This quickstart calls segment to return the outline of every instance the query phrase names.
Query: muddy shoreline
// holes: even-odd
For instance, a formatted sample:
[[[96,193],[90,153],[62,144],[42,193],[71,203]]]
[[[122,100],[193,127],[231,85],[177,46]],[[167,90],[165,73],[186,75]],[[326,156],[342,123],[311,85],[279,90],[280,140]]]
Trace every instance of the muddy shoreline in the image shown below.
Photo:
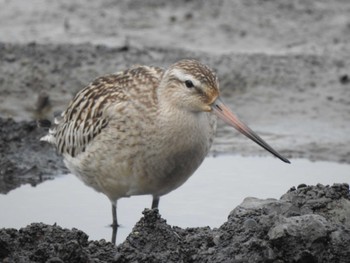
[[[226,222],[218,228],[211,229],[207,227],[191,228],[184,229],[168,225],[157,210],[144,210],[144,215],[135,226],[125,242],[117,246],[103,240],[97,241],[89,240],[85,233],[77,229],[63,229],[59,226],[34,223],[18,230],[14,229],[0,229],[0,259],[4,262],[253,262],[347,262],[350,255],[350,197],[348,184],[335,184],[331,186],[320,185],[314,186],[299,185],[298,189],[292,188],[278,200],[274,199],[263,200],[255,198],[246,198],[243,203],[231,212]]]
[[[42,0],[31,2],[0,0],[0,194],[5,194],[24,184],[36,185],[59,174],[68,172],[61,159],[50,146],[38,140],[46,132],[36,127],[36,119],[51,118],[55,112],[62,111],[74,94],[95,78],[101,75],[118,71],[135,64],[149,64],[165,67],[180,59],[195,58],[215,69],[219,77],[223,98],[238,115],[280,152],[289,158],[303,158],[344,163],[350,163],[350,127],[348,123],[350,112],[350,3],[342,0],[268,1],[255,0],[243,1],[221,0],[211,4],[198,0],[169,2],[165,1],[123,1],[116,3],[108,0],[97,2],[83,0],[52,2]],[[0,229],[0,262],[128,262],[132,261],[155,262],[347,262],[349,255],[349,187],[345,184],[331,186],[302,186],[291,190],[278,201],[249,200],[233,210],[228,219],[219,229],[200,228],[184,229],[169,226],[155,211],[147,211],[125,242],[116,247],[105,241],[90,241],[84,232],[36,223],[20,230]],[[264,151],[219,122],[217,135],[210,154],[267,155]]]

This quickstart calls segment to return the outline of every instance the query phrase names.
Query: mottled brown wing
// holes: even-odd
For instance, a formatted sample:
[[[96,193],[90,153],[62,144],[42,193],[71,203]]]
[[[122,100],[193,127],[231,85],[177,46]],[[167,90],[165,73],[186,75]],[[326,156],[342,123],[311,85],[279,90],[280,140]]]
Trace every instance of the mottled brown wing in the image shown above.
[[[127,105],[130,100],[130,93],[136,93],[143,91],[139,89],[144,89],[145,93],[150,93],[154,94],[144,103],[151,103],[151,100],[156,100],[156,89],[163,73],[162,69],[153,67],[139,66],[119,73],[107,75],[96,79],[84,89],[80,91],[70,103],[67,109],[63,112],[62,117],[56,128],[55,140],[57,149],[60,154],[66,153],[74,157],[80,153],[85,151],[86,146],[108,125],[110,118],[110,112],[106,110],[110,105],[121,103]]]

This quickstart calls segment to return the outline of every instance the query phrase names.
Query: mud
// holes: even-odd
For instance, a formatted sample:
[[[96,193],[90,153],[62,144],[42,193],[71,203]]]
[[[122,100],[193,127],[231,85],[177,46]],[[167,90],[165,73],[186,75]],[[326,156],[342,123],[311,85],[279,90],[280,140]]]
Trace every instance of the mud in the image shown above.
[[[64,165],[62,160],[47,144],[38,142],[38,138],[44,135],[46,132],[38,128],[35,121],[17,122],[11,119],[0,119],[0,193],[5,194],[23,184],[29,183],[33,186],[58,174],[67,173],[67,170]]]
[[[26,182],[34,185],[67,171],[60,157],[48,146],[37,141],[46,132],[36,127],[35,120],[52,117],[55,112],[62,111],[74,94],[97,76],[118,71],[134,64],[150,64],[165,67],[182,58],[195,58],[217,70],[224,100],[255,130],[280,152],[290,158],[303,158],[350,163],[350,128],[348,121],[350,112],[350,2],[342,0],[265,1],[261,0],[237,1],[220,0],[213,3],[194,0],[173,1],[82,1],[38,1],[0,0],[0,193],[6,193]],[[88,241],[87,236],[79,230],[65,230],[57,226],[34,224],[20,230],[2,229],[0,236],[0,258],[6,262],[82,262],[174,261],[193,262],[344,262],[349,255],[349,227],[348,190],[346,184],[331,187],[313,186],[290,191],[279,201],[246,200],[232,212],[227,222],[219,229],[199,228],[186,230],[168,226],[155,211],[147,211],[127,240],[117,248],[103,241]],[[220,123],[211,154],[266,155],[264,151]]]
[[[348,262],[350,254],[350,197],[348,184],[335,184],[331,186],[318,185],[314,186],[299,185],[298,189],[292,188],[278,200],[274,199],[263,200],[255,198],[248,198],[231,212],[227,221],[221,227],[213,229],[207,227],[182,229],[168,225],[156,210],[145,209],[143,218],[137,223],[125,242],[116,247],[110,243],[103,240],[97,241],[89,241],[86,234],[76,229],[68,230],[55,225],[51,226],[40,223],[34,223],[20,230],[10,229],[0,229],[0,259],[4,262],[253,262]]]

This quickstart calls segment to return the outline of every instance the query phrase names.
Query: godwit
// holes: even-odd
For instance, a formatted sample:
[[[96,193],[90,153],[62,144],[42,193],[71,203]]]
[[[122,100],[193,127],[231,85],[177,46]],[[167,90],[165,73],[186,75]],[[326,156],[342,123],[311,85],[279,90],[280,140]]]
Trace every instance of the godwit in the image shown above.
[[[216,116],[218,117],[285,162],[290,163],[233,114],[220,98],[218,80],[214,72],[208,67],[195,60],[182,60],[165,69],[149,66],[136,66],[122,72],[99,77],[77,94],[66,109],[50,128],[49,134],[40,139],[54,144],[59,153],[63,155],[66,166],[87,185],[106,195],[112,203],[113,225],[118,226],[116,209],[118,199],[135,195],[153,195],[152,208],[158,208],[159,198],[182,185],[200,165],[210,149],[216,129]]]

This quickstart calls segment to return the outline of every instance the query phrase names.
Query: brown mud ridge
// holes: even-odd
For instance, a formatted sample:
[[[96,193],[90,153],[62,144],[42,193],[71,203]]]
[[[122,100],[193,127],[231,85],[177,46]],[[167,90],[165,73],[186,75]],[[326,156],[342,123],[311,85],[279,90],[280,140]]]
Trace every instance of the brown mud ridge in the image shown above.
[[[40,223],[34,223],[20,230],[12,229],[0,229],[0,261],[6,262],[141,262],[277,262],[349,262],[350,252],[350,197],[348,184],[335,184],[331,186],[320,185],[314,186],[299,185],[298,189],[292,188],[278,200],[274,199],[263,200],[255,198],[248,198],[231,212],[227,221],[221,227],[213,229],[206,227],[184,229],[170,226],[162,219],[157,210],[145,210],[143,216],[123,243],[117,246],[103,240],[97,241],[90,241],[85,233],[77,229],[67,230],[55,225],[47,225]]]

